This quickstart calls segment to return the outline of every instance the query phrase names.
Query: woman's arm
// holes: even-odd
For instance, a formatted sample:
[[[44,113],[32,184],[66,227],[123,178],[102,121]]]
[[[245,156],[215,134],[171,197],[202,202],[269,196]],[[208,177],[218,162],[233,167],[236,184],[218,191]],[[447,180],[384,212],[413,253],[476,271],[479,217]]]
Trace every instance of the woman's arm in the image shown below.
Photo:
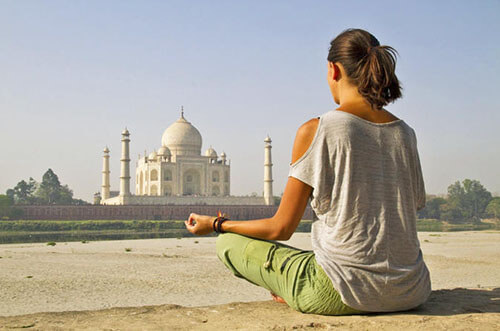
[[[280,205],[275,215],[270,218],[248,221],[225,221],[222,225],[222,230],[226,232],[231,232],[259,239],[274,240],[288,240],[294,232],[298,225],[302,217],[312,190],[310,186],[293,177],[289,177],[281,201]],[[292,152],[292,163],[298,160],[308,149],[315,135],[319,121],[318,119],[312,119],[301,126],[297,132]],[[185,223],[187,228],[191,233],[200,235],[207,234],[212,232],[212,225],[215,217],[193,214],[191,214],[189,218]]]

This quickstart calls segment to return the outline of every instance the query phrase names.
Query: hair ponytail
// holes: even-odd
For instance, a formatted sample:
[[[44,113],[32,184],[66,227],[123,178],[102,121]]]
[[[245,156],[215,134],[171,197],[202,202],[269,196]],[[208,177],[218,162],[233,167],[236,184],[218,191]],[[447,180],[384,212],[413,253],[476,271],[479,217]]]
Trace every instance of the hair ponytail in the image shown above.
[[[400,83],[395,73],[396,59],[397,53],[395,49],[389,46],[381,45],[377,39],[367,31],[359,29],[350,29],[343,32],[332,41],[328,56],[328,61],[341,63],[345,70],[350,82],[357,86],[359,92],[370,104],[374,109],[379,109],[402,96]]]

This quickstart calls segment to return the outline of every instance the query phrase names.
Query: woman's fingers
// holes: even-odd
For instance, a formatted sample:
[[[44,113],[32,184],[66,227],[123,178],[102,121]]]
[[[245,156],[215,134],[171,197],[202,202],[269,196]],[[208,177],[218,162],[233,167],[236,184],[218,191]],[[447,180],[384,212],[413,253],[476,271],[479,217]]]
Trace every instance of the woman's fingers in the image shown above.
[[[185,223],[187,230],[193,234],[199,234],[198,231],[199,233],[200,222],[196,220],[199,218],[199,215],[195,214],[196,213],[191,213],[187,221],[185,221]]]
[[[188,220],[185,221],[185,225],[188,231],[194,234],[195,234],[196,223],[195,220],[195,214],[191,213],[189,216]]]
[[[209,216],[200,215],[193,213],[191,213],[188,219],[188,220],[185,221],[185,225],[188,231],[194,234],[201,235],[209,234],[213,231],[212,226],[211,219],[213,219]]]
[[[187,223],[192,226],[196,224],[196,216],[199,216],[193,213],[191,213],[188,218]]]

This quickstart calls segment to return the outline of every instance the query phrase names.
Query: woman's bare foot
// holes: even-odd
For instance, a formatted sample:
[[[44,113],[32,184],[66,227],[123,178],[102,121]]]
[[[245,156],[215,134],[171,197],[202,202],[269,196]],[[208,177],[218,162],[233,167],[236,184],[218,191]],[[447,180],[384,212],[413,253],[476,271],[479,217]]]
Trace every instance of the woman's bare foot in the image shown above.
[[[270,294],[271,294],[273,301],[280,303],[286,303],[286,301],[282,298],[271,292]]]

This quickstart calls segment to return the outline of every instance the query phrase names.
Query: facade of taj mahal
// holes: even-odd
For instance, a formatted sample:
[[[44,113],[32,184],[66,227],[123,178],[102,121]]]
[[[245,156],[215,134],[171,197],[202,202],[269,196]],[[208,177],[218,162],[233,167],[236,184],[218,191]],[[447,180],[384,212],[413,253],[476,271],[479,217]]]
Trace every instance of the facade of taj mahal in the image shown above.
[[[120,190],[118,194],[114,194],[110,189],[110,172],[109,168],[110,152],[108,148],[104,149],[101,193],[95,197],[100,204],[109,205],[257,205],[273,205],[272,182],[271,139],[266,137],[265,141],[264,166],[264,193],[262,197],[237,196],[230,196],[231,177],[230,172],[230,162],[224,152],[219,155],[211,146],[201,155],[202,137],[198,129],[185,118],[183,108],[180,117],[164,131],[161,140],[161,147],[147,155],[140,156],[136,163],[135,178],[135,195],[130,192],[130,133],[126,128],[122,133],[122,149],[121,153]]]

